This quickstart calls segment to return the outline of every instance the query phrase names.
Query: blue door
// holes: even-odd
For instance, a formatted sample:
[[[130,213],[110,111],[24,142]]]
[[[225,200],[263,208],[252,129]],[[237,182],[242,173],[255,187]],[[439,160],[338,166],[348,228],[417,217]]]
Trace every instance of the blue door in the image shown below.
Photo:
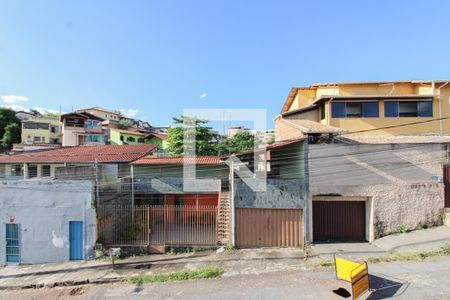
[[[69,231],[70,249],[70,260],[82,260],[83,258],[83,222],[79,221],[70,221],[69,223],[69,227],[70,233]]]
[[[20,261],[20,248],[19,250],[20,245],[19,236],[19,225],[17,224],[6,224],[6,262],[9,263],[19,263]]]

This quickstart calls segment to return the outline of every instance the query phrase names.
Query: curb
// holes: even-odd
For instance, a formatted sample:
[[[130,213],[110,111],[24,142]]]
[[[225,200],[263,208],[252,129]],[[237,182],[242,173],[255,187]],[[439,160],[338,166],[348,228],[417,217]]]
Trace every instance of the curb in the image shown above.
[[[71,280],[55,282],[47,283],[41,283],[22,285],[0,286],[0,290],[16,290],[33,289],[46,288],[63,287],[76,286],[90,284],[104,284],[124,281],[125,277],[112,277],[110,278],[89,279],[79,280]]]

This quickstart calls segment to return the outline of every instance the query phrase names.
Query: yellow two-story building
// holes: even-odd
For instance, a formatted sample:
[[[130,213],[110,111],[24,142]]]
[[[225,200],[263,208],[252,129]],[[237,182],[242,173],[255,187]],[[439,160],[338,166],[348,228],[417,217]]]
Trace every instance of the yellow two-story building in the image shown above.
[[[34,117],[22,121],[22,131],[21,136],[22,144],[61,144],[61,127],[59,119],[45,118],[40,118]]]
[[[450,81],[433,80],[429,81],[401,81],[367,82],[329,83],[316,84],[306,87],[292,88],[282,108],[281,112],[275,119],[277,140],[286,140],[306,135],[315,136],[324,134],[353,136],[382,135],[441,135],[450,134]]]

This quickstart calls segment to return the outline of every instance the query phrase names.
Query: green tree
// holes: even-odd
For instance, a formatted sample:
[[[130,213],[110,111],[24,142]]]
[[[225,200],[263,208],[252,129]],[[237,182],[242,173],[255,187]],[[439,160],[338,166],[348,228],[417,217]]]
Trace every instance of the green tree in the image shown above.
[[[4,108],[0,108],[0,138],[3,138],[7,125],[14,123],[20,125],[20,121],[16,116],[16,112],[10,109]]]
[[[117,127],[120,129],[126,129],[130,128],[133,124],[133,122],[131,120],[127,119],[123,119],[118,122]]]
[[[43,115],[43,117],[53,119],[58,119],[60,115],[58,113],[50,112],[45,112]]]
[[[226,155],[243,151],[250,150],[254,148],[255,141],[256,137],[247,131],[241,131],[230,137],[222,140],[218,145],[218,149],[219,155]]]
[[[184,124],[191,126],[195,126],[196,150],[196,155],[198,156],[217,155],[217,144],[220,138],[218,134],[214,133],[210,127],[204,126],[209,121],[200,119],[183,116],[180,118],[173,118],[173,122],[176,126],[168,129],[168,137],[167,141],[169,153],[173,156],[183,156],[184,152],[183,141],[186,128]]]
[[[20,143],[21,139],[21,130],[20,126],[16,123],[9,123],[5,128],[2,140],[1,141],[1,145],[3,149],[10,149],[14,143]]]

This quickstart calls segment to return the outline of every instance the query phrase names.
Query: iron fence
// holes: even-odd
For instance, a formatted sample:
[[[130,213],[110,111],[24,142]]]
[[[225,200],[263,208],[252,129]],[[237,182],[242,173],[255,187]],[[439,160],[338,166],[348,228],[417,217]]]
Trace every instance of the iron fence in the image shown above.
[[[119,206],[103,205],[98,208],[99,220],[99,241],[104,244],[113,245],[143,245],[154,244],[177,245],[213,245],[217,244],[217,206],[207,205],[157,205],[133,207],[131,206]]]

